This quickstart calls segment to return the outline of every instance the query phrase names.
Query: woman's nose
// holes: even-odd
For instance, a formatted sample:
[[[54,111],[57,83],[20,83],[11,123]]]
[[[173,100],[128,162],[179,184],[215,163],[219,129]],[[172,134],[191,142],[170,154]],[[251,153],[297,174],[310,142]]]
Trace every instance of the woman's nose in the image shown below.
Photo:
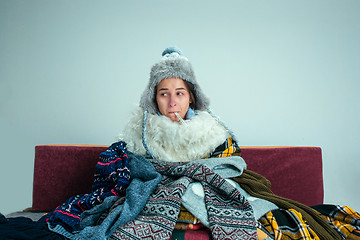
[[[170,107],[172,107],[176,106],[176,102],[174,97],[172,96],[171,95],[169,103]]]

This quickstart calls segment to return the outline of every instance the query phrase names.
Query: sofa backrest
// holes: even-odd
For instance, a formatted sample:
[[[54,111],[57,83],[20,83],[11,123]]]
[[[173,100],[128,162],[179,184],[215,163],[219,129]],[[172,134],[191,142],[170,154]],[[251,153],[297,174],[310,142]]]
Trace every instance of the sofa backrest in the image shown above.
[[[35,158],[33,192],[33,200],[32,209],[35,211],[51,211],[64,202],[70,197],[79,194],[90,193],[96,164],[100,153],[106,150],[108,146],[92,145],[40,145],[35,147]],[[249,169],[263,175],[272,182],[272,191],[277,195],[295,200],[307,205],[314,205],[323,203],[323,186],[322,163],[321,149],[318,147],[241,147],[242,151],[242,156],[245,160]]]
[[[270,181],[272,186],[271,188],[272,192],[279,196],[291,199],[310,206],[318,205],[323,203],[324,197],[323,179],[322,158],[321,148],[317,147],[243,147],[242,156],[247,164],[247,168],[264,176]]]

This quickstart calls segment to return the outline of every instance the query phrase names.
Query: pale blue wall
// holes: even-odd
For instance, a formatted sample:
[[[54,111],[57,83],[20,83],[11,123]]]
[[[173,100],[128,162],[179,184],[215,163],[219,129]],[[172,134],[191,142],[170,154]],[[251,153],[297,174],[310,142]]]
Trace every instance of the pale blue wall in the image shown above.
[[[203,89],[211,99],[213,109],[236,133],[241,145],[293,145],[320,146],[323,150],[325,189],[325,202],[345,204],[360,210],[358,185],[360,178],[360,112],[359,89],[360,67],[360,2],[356,0],[338,1],[216,1],[98,1],[0,0],[0,130],[1,164],[0,185],[1,197],[0,212],[7,213],[31,206],[34,146],[40,144],[110,144],[114,142],[145,86],[151,65],[160,58],[161,50],[170,45],[178,45],[192,62]]]

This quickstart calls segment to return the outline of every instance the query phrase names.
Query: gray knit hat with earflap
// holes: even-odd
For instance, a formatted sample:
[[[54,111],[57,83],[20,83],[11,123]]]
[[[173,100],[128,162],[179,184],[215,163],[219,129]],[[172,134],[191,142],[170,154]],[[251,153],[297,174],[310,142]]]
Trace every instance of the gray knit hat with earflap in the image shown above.
[[[193,92],[195,100],[195,110],[201,110],[206,111],[209,106],[209,100],[203,93],[199,85],[196,80],[194,72],[191,64],[186,57],[182,56],[182,52],[179,48],[173,47],[168,47],[163,51],[161,60],[154,65],[151,69],[149,82],[145,90],[142,94],[140,101],[140,106],[143,110],[148,112],[154,114],[158,112],[156,101],[156,88],[159,83],[164,79],[171,78],[179,78],[183,80],[192,84],[194,88]]]
[[[195,110],[206,111],[220,123],[230,134],[235,142],[237,141],[233,132],[214,114],[212,112],[209,107],[209,99],[205,96],[196,80],[192,66],[186,57],[183,56],[181,50],[175,47],[169,47],[163,51],[161,60],[152,67],[150,74],[150,79],[148,84],[140,99],[140,106],[144,112],[142,126],[142,142],[148,156],[154,159],[156,159],[154,152],[150,148],[147,141],[146,133],[148,113],[155,114],[158,112],[156,101],[156,87],[163,79],[172,78],[179,78],[193,85],[193,92],[195,100]]]

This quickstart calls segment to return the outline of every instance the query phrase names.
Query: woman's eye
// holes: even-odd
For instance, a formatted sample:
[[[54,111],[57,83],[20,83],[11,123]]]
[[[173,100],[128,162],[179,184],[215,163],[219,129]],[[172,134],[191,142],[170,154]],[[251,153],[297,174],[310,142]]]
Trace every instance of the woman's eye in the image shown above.
[[[178,92],[178,96],[179,94],[180,96],[185,94],[182,92]]]
[[[161,96],[167,96],[167,93],[162,93]]]

